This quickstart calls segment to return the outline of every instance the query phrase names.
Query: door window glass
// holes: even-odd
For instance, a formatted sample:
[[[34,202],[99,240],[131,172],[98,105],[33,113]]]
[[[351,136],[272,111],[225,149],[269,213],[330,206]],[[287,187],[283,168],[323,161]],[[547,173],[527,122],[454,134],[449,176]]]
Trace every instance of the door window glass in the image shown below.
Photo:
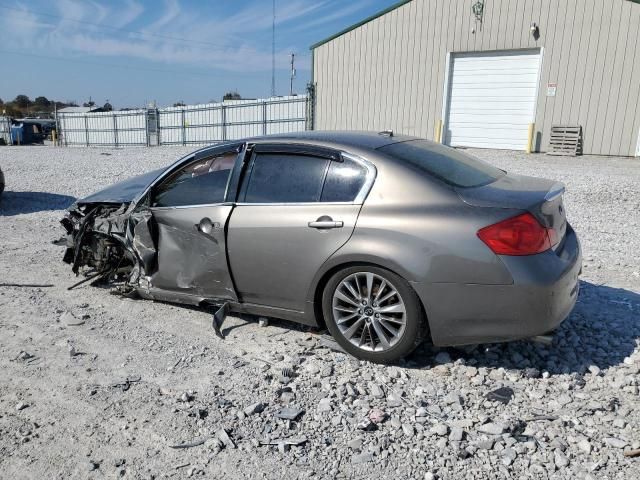
[[[332,161],[325,181],[321,197],[321,202],[350,202],[354,201],[364,184],[367,172],[366,168],[356,162],[346,158],[343,162],[336,161]]]
[[[315,202],[319,201],[323,183],[329,160],[317,157],[295,154],[273,153],[257,153],[244,192],[244,201],[250,203],[288,203]]]
[[[190,163],[174,174],[169,179],[159,186],[155,192],[153,206],[158,207],[200,205],[223,203],[228,179],[237,157],[237,152],[230,152],[223,155],[201,159]]]

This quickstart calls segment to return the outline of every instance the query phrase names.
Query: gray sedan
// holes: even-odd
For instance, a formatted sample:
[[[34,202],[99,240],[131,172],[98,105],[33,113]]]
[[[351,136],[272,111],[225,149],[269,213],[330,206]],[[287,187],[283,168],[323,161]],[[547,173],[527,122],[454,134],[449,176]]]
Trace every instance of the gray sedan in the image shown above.
[[[392,362],[410,353],[425,338],[440,346],[512,340],[537,336],[554,330],[569,314],[577,299],[581,256],[578,238],[566,220],[560,183],[507,173],[462,152],[418,138],[394,135],[390,132],[304,132],[228,142],[198,150],[165,169],[130,179],[76,202],[62,221],[67,233],[65,260],[89,279],[114,283],[121,293],[150,299],[215,307],[213,326],[221,336],[220,324],[229,311],[277,317],[315,326],[326,326],[341,346],[357,357],[378,362]]]

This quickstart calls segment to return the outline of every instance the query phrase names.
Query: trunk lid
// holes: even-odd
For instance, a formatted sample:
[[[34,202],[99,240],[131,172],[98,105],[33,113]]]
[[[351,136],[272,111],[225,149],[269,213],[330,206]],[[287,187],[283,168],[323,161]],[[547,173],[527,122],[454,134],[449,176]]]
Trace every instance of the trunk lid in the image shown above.
[[[515,209],[528,211],[537,218],[544,227],[553,229],[557,239],[553,248],[555,250],[560,246],[566,233],[567,225],[566,216],[563,201],[563,194],[566,188],[562,183],[551,180],[514,174],[506,174],[491,184],[470,188],[456,188],[456,191],[462,200],[469,205],[480,207]]]

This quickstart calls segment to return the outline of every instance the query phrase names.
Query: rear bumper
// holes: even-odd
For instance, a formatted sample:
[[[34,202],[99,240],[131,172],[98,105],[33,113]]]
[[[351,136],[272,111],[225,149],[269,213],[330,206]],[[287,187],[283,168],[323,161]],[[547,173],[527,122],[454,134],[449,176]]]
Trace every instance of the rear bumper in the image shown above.
[[[425,305],[433,342],[438,346],[498,342],[526,338],[546,333],[556,328],[569,315],[577,299],[579,287],[578,276],[581,270],[582,260],[579,242],[574,231],[568,226],[563,245],[556,252],[550,251],[538,255],[522,257],[500,257],[513,277],[513,285],[492,285],[445,283],[429,283],[413,282],[412,285]]]

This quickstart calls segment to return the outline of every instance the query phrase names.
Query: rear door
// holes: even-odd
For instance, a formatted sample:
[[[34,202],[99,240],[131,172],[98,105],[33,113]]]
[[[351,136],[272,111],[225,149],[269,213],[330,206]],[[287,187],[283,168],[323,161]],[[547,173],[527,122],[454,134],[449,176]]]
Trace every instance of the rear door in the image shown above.
[[[340,152],[318,148],[272,144],[256,146],[239,190],[238,201],[229,221],[228,240],[229,261],[238,293],[243,302],[304,312],[306,295],[313,277],[322,264],[349,239],[352,234],[362,203],[376,174],[372,166],[359,159],[342,156]]]
[[[198,152],[195,157],[154,187],[151,193],[151,211],[157,227],[157,269],[150,279],[152,288],[198,298],[229,300],[237,300],[227,263],[225,229],[233,204],[225,200],[232,183],[232,172],[238,165],[244,152],[243,146],[230,146],[225,148]]]

